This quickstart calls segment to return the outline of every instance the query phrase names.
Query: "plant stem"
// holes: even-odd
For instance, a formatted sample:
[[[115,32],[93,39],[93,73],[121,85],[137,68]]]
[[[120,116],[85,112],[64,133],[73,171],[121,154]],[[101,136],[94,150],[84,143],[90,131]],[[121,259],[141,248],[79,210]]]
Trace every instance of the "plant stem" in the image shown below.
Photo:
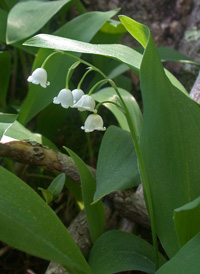
[[[78,62],[73,63],[69,69],[66,77],[66,89],[70,88],[69,87],[69,83],[71,71],[75,69],[80,63],[80,61],[76,61]]]
[[[89,95],[91,95],[96,88],[103,83],[104,83],[109,81],[106,79],[104,79],[100,81],[95,84],[91,89],[88,94]]]
[[[156,233],[155,220],[153,208],[153,204],[152,202],[150,190],[146,173],[144,163],[139,145],[138,141],[133,124],[132,125],[130,114],[122,97],[118,90],[117,86],[115,85],[114,81],[110,80],[111,85],[112,85],[120,99],[126,112],[125,114],[132,138],[134,145],[138,161],[139,168],[141,176],[145,194],[146,194],[147,204],[151,222],[152,237],[155,254],[155,261],[156,269],[160,268],[159,267],[158,248],[157,238]]]
[[[121,108],[121,106],[116,103],[112,101],[106,100],[108,101],[103,101],[98,104],[95,109],[98,110],[98,109],[102,104],[107,103],[113,104],[119,108]]]
[[[108,79],[106,75],[99,69],[88,62],[87,62],[76,56],[72,54],[66,52],[60,51],[56,51],[62,54],[68,55],[69,56],[79,61],[79,62],[84,64],[89,67],[92,67],[94,71],[98,72],[99,73],[104,77],[102,78]]]
[[[152,237],[155,255],[155,261],[156,271],[159,267],[158,248],[157,238],[156,234],[155,219],[153,208],[153,204],[152,202],[150,190],[146,173],[144,163],[139,145],[135,131],[131,122],[131,120],[129,112],[127,112],[126,117],[130,130],[134,145],[138,161],[139,168],[142,180],[143,188],[144,186],[144,192],[146,195],[147,205],[149,213],[151,223]]]
[[[89,68],[82,77],[80,81],[79,80],[79,85],[78,83],[77,89],[81,89],[81,85],[88,73],[89,74],[92,70],[93,72],[93,68]]]
[[[45,68],[44,67],[50,58],[56,54],[61,53],[60,51],[56,51],[54,52],[49,55],[48,56],[44,61],[41,66],[41,68]]]

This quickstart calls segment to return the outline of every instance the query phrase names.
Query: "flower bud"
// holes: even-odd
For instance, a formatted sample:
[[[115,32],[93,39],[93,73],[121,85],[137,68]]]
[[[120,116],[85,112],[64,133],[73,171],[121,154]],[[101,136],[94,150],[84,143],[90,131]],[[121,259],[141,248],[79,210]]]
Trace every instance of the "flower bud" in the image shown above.
[[[89,95],[83,95],[77,103],[73,105],[73,108],[78,108],[79,111],[83,111],[87,110],[93,112],[95,112],[95,100]]]
[[[59,92],[58,96],[53,98],[53,103],[56,104],[62,104],[60,105],[64,108],[67,108],[72,107],[73,103],[73,96],[71,90],[67,89],[63,89]]]
[[[87,118],[85,122],[84,126],[81,127],[81,129],[83,129],[86,133],[91,132],[95,131],[93,130],[105,131],[106,129],[106,127],[103,127],[103,120],[101,116],[97,114],[90,114]]]
[[[72,91],[73,99],[73,104],[76,104],[81,98],[84,94],[84,92],[80,89],[75,89]]]
[[[47,73],[45,69],[41,68],[38,68],[34,71],[33,71],[32,75],[28,77],[27,81],[32,83],[36,85],[40,84],[43,88],[45,88],[50,85],[50,82],[47,81]]]

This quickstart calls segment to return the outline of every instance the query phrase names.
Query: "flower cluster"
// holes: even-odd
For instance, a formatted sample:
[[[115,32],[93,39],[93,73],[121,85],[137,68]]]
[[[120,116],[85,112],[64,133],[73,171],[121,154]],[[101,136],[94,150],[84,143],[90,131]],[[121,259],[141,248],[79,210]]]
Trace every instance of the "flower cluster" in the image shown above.
[[[64,88],[65,89],[61,89],[57,96],[53,98],[53,103],[55,104],[59,104],[64,108],[76,108],[80,111],[89,111],[94,113],[90,114],[87,118],[85,122],[84,126],[80,127],[86,132],[91,132],[95,130],[104,131],[107,129],[103,126],[103,120],[100,115],[97,114],[97,110],[95,108],[95,101],[91,95],[85,94],[84,93],[81,89],[77,88],[72,91],[70,89]],[[47,73],[45,69],[41,68],[37,68],[27,80],[32,83],[38,85],[39,83],[42,87],[46,88],[50,83],[47,80]]]

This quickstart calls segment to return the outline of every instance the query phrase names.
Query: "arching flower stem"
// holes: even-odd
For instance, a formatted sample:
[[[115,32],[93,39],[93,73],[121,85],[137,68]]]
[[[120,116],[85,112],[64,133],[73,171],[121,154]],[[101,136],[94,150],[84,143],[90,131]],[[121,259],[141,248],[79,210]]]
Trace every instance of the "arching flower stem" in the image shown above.
[[[90,66],[82,77],[77,87],[77,89],[81,89],[81,87],[82,83],[88,74],[92,71],[93,71],[93,68],[91,67]]]
[[[106,103],[108,103],[113,104],[119,108],[121,108],[121,106],[116,103],[112,101],[106,100],[108,101],[103,101],[98,104],[97,105],[95,109],[98,111],[98,108],[102,105]]]
[[[70,78],[71,74],[70,76],[72,70],[73,70],[82,62],[78,61],[74,63],[73,63],[68,70],[68,72],[66,78],[66,87],[64,88],[69,89],[69,82]]]
[[[59,54],[62,53],[58,51],[54,51],[54,52],[47,56],[47,57],[44,61],[41,66],[41,68],[44,68],[49,59],[53,56],[59,53]]]
[[[106,75],[99,69],[86,61],[82,60],[82,59],[74,55],[67,52],[61,51],[56,51],[62,54],[67,55],[77,60],[81,63],[86,65],[86,66],[90,67],[95,71],[99,73],[104,77],[102,78],[108,79]]]
[[[91,95],[97,87],[103,83],[108,82],[109,82],[108,79],[105,79],[101,80],[94,85],[90,90],[88,94],[89,95]]]

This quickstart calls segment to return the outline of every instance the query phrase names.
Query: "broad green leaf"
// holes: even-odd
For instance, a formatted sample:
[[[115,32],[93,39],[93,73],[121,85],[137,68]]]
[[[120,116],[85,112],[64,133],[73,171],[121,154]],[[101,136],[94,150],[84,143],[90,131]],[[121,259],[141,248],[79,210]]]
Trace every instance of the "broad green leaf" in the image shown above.
[[[90,41],[104,24],[106,24],[107,20],[114,16],[118,13],[119,9],[114,9],[116,10],[112,10],[105,12],[100,12],[98,11],[85,13],[75,18],[54,32],[54,35],[63,37],[67,37],[71,39],[77,39],[80,41],[86,42]]]
[[[56,146],[49,140],[45,137],[40,134],[36,133],[32,133],[31,131],[27,129],[21,124],[17,121],[15,121],[6,132],[4,135],[15,139],[20,140],[26,139],[32,142],[36,142],[47,146],[56,150],[58,150]]]
[[[156,273],[157,274],[167,274],[171,273],[176,274],[184,274],[188,273],[193,274],[199,274],[200,266],[200,233],[197,235],[179,250],[177,254],[169,261],[160,268]]]
[[[116,34],[114,33],[122,34],[126,33],[126,30],[121,22],[116,20],[111,19],[107,21],[102,27],[100,31],[105,32],[103,33]]]
[[[7,19],[8,13],[5,11],[1,9],[0,10],[0,23],[1,21],[0,26],[0,41],[5,42],[6,40],[6,33]]]
[[[0,23],[1,21],[0,26],[0,41],[4,42],[5,44],[6,42],[6,36],[7,22],[8,12],[7,12],[4,10],[0,9]],[[34,55],[37,51],[37,49],[32,47],[30,47],[22,46],[22,41],[15,43],[13,43],[13,46],[18,48],[29,53]]]
[[[71,0],[61,0],[59,1],[50,1],[46,2],[40,1],[31,1],[21,2],[15,5],[10,11],[8,15],[7,27],[6,38],[7,44],[11,44],[24,39],[34,34],[46,24],[63,6],[72,2]]]
[[[160,57],[162,61],[163,62],[168,61],[184,63],[188,63],[194,65],[200,66],[200,63],[196,62],[191,58],[184,54],[174,49],[165,47],[158,47],[157,49]],[[138,48],[137,51],[141,53],[143,53],[144,49],[142,48]]]
[[[0,240],[18,249],[36,256],[62,264],[71,274],[92,274],[91,270],[85,259],[69,233],[56,215],[51,209],[36,192],[20,179],[6,170],[0,167]]]
[[[140,135],[142,123],[142,115],[139,107],[135,99],[130,93],[123,89],[119,88],[119,91],[122,96],[125,103],[131,115],[133,125],[135,129],[136,133],[136,134],[139,138]],[[113,88],[104,88],[93,94],[92,95],[95,100],[99,102],[101,102],[107,100],[111,101],[115,101],[116,95],[116,93]],[[129,129],[125,116],[122,112],[120,112],[122,111],[112,104],[106,103],[105,106],[111,110],[111,111],[115,116],[118,121],[121,128],[129,131]]]
[[[171,61],[175,62],[188,63],[194,65],[200,66],[200,63],[196,62],[189,57],[174,49],[169,48],[165,47],[159,47],[158,50],[158,52],[162,61]]]
[[[101,55],[113,58],[118,60],[132,67],[132,69],[138,73],[139,68],[141,63],[142,55],[136,51],[128,47],[123,45],[113,44],[92,44],[71,39],[45,34],[40,34],[31,38],[24,43],[24,45],[31,46],[46,48],[58,50],[68,51],[75,52],[91,54]]]
[[[62,190],[64,186],[65,182],[65,174],[63,173],[61,174],[60,174],[56,177],[54,179],[48,187],[47,189],[44,189],[40,187],[37,189],[41,190],[42,193],[47,203],[49,203],[58,197]]]
[[[42,110],[51,103],[53,99],[58,93],[61,89],[65,87],[66,76],[68,69],[76,60],[65,55],[57,54],[50,59],[45,68],[46,68],[51,85],[46,89],[31,84],[29,88],[29,92],[21,107],[19,115],[19,120],[22,124],[26,124],[31,119],[40,111]],[[61,36],[66,36],[73,38],[79,39],[83,41],[90,41],[103,24],[111,17],[115,15],[119,11],[117,10],[106,12],[93,12],[84,14],[76,18],[69,22],[57,31],[55,33]],[[53,51],[41,49],[38,53],[33,66],[33,70],[41,66],[45,58]],[[43,123],[45,128],[51,127],[56,130],[58,124],[62,125],[67,114],[62,116],[63,111],[62,110],[59,116],[60,120],[56,119],[56,123],[52,123],[52,120],[47,120],[45,116],[45,123]],[[58,106],[50,107],[48,116],[54,114],[54,120],[57,116],[58,111]]]
[[[14,122],[17,118],[17,115],[15,114],[0,113],[0,140],[2,137],[9,128]]]
[[[120,231],[114,231],[114,230],[105,233],[96,241],[90,253],[89,259],[89,263],[92,269],[94,274],[111,274],[121,272],[121,271],[136,270],[151,274],[155,273],[155,269],[154,252],[153,247],[149,243],[133,234],[128,233]],[[166,260],[162,255],[159,255],[159,259],[160,265],[164,264]]]
[[[94,44],[86,43],[66,38],[58,37],[53,35],[43,34],[39,34],[26,41],[23,45],[46,48],[66,51],[83,53],[99,55],[110,57],[118,60],[128,65],[132,70],[138,74],[141,65],[142,55],[138,51],[134,50],[129,47],[121,45],[115,44],[97,44],[99,45]],[[174,84],[180,82],[172,75],[170,75],[170,82],[172,79]],[[185,89],[180,90],[185,93]],[[141,38],[144,39],[144,37]]]
[[[140,177],[137,164],[137,159],[132,140],[130,133],[119,128],[114,126],[110,126],[107,130],[103,138],[99,152],[98,156],[97,171],[97,187],[96,192],[94,196],[94,201],[98,200],[104,196],[114,191],[127,189],[136,186],[140,183]]]
[[[109,44],[118,43],[122,36],[126,33],[126,29],[124,27],[121,23],[121,22],[111,19],[106,22],[92,40],[92,44],[99,44],[103,42],[105,44]]]
[[[178,89],[184,93],[185,95],[189,97],[189,95],[184,86],[178,81],[176,77],[174,77],[172,73],[170,71],[166,70],[165,71],[166,75],[172,84],[173,85]]]
[[[9,53],[10,52],[0,52],[0,102],[4,109],[6,106],[6,96],[8,88],[10,76],[11,66],[11,57]]]
[[[157,51],[149,30],[146,26],[142,25],[127,17],[122,16],[120,19],[126,28],[145,48],[144,56],[141,64],[140,73],[141,88],[144,106],[143,125],[140,140],[140,146],[148,179],[153,205],[157,232],[163,246],[169,257],[171,257],[177,252],[180,247],[174,225],[173,219],[174,209],[183,205],[200,196],[199,172],[200,152],[200,111],[198,105],[172,85],[166,76]]]
[[[94,243],[100,235],[104,232],[104,210],[102,201],[98,201],[98,202],[92,205],[91,205],[93,201],[93,197],[96,190],[96,186],[95,181],[93,177],[85,163],[72,151],[68,148],[64,147],[70,155],[74,161],[79,171],[80,177],[81,178],[82,194],[87,220],[91,238]]]
[[[177,209],[175,209],[174,214],[174,219],[176,231],[179,239],[180,245],[182,246],[195,236],[197,234],[200,232],[200,197],[198,197],[198,198],[187,204]]]

